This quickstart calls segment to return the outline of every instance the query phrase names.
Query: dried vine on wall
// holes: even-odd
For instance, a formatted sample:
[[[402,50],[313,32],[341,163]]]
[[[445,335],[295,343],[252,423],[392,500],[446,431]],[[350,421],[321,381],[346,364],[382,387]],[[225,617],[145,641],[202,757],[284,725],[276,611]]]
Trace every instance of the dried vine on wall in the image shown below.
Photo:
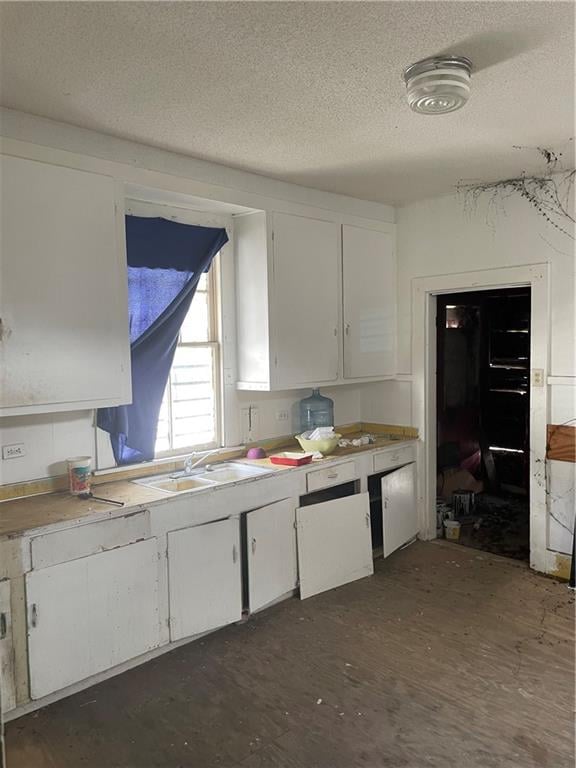
[[[524,199],[551,225],[569,238],[574,239],[573,226],[575,222],[574,214],[570,207],[576,171],[575,169],[559,170],[562,154],[545,148],[537,148],[545,164],[544,173],[537,175],[528,175],[523,172],[520,176],[492,182],[465,183],[460,181],[456,189],[464,196],[465,206],[469,208],[476,205],[481,198],[488,198],[488,207],[494,209],[502,205],[506,199],[516,195]],[[526,149],[520,146],[515,149]]]

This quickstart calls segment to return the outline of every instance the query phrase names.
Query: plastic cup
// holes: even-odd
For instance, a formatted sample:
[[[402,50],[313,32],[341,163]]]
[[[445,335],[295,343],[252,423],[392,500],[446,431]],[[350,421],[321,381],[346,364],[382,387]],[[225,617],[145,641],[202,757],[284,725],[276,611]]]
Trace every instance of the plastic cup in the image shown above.
[[[90,492],[91,472],[91,457],[87,456],[68,458],[67,460],[68,470],[69,490],[71,494],[78,495]]]

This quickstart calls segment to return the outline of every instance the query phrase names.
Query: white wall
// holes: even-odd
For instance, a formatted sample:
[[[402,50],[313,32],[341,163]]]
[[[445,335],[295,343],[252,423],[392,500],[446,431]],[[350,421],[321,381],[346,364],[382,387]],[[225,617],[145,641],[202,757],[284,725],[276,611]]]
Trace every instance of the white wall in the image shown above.
[[[551,270],[551,309],[550,342],[551,355],[549,376],[576,376],[576,351],[574,339],[576,269],[574,255],[574,242],[551,226],[522,198],[514,195],[498,206],[490,206],[486,200],[480,200],[476,207],[465,206],[461,195],[455,194],[422,201],[397,209],[398,288],[399,324],[398,373],[411,373],[411,336],[412,280],[417,277],[432,276],[501,267],[549,263]]]
[[[562,423],[576,417],[575,276],[574,241],[548,225],[524,199],[513,196],[500,205],[492,206],[481,200],[475,207],[465,206],[461,195],[453,194],[414,203],[397,209],[398,295],[398,370],[400,374],[411,374],[412,358],[412,283],[415,278],[444,275],[502,267],[549,263],[551,284],[549,337],[550,353],[549,381],[550,423]],[[574,524],[574,490],[576,464],[548,462],[547,473],[549,521],[548,547],[556,551],[571,553],[571,531]],[[378,420],[393,423],[395,418],[404,419],[410,408],[411,386],[404,382],[386,382],[372,385],[363,393],[362,418],[368,420],[377,416]]]
[[[411,382],[399,380],[382,381],[363,385],[361,392],[361,421],[383,423],[400,426],[413,426],[412,417]]]
[[[92,411],[62,413],[0,418],[0,445],[4,446],[24,442],[25,456],[0,461],[0,485],[27,481],[66,473],[65,458],[83,455],[94,456],[95,450],[94,445],[95,441]]]
[[[311,389],[282,392],[260,393],[242,391],[238,393],[238,405],[240,413],[250,405],[256,405],[258,410],[258,425],[255,439],[280,437],[287,434],[295,434],[300,430],[299,411],[299,403],[302,398],[308,397],[312,393]],[[361,403],[362,391],[367,385],[340,385],[332,388],[321,388],[320,393],[334,400],[334,420],[337,425],[343,425],[361,421]],[[288,421],[279,421],[277,415],[284,410],[288,412]],[[245,437],[241,423],[240,428],[241,439]]]

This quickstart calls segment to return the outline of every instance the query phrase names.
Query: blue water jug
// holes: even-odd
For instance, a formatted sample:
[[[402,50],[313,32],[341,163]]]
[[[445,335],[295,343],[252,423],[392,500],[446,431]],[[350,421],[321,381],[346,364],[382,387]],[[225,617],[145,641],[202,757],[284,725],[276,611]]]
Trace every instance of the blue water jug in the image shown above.
[[[300,428],[302,433],[323,426],[334,426],[334,404],[333,400],[320,394],[319,389],[313,389],[312,396],[300,400]]]

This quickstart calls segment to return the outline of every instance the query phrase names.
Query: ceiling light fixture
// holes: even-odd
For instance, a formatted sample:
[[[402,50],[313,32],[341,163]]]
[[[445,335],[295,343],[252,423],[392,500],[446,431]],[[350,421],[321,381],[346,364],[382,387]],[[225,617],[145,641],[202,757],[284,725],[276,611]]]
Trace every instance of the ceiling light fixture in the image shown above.
[[[459,56],[437,56],[422,60],[406,68],[403,75],[407,90],[407,95],[409,106],[413,111],[424,114],[442,114],[456,111],[465,105],[469,98],[472,63],[469,59]]]

